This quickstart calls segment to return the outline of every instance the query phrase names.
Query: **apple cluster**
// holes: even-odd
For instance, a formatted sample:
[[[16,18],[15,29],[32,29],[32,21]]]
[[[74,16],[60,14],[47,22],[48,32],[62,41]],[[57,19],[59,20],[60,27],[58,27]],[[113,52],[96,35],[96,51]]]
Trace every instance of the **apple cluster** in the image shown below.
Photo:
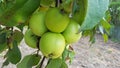
[[[29,21],[29,28],[26,32],[24,38],[27,45],[33,48],[37,48],[38,41],[39,43],[39,48],[43,55],[50,58],[57,58],[61,56],[67,44],[71,44],[76,42],[80,39],[81,35],[81,31],[79,34],[78,32],[80,28],[80,25],[75,21],[65,14],[63,14],[59,8],[40,8],[39,10],[34,13],[31,17]]]

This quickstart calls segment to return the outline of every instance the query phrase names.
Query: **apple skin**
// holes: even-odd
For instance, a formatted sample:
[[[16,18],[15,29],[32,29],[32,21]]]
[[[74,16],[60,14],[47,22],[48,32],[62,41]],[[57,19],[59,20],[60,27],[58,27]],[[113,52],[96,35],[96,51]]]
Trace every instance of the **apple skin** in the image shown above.
[[[50,8],[47,12],[45,18],[45,23],[47,27],[51,32],[55,32],[59,33],[64,31],[67,26],[69,22],[69,17],[66,15],[61,13],[59,9],[57,8]]]
[[[61,56],[64,50],[65,46],[65,40],[62,34],[56,33],[48,32],[44,34],[41,38],[39,46],[41,51],[43,55],[49,58],[53,58],[51,59],[57,58]]]
[[[40,11],[35,13],[34,13],[30,19],[29,22],[29,26],[31,30],[35,35],[40,36],[41,36],[48,30],[44,22],[46,12],[44,11]]]
[[[37,36],[34,35],[30,29],[28,29],[25,33],[24,38],[25,42],[29,47],[34,48],[38,48],[36,47],[37,45]]]
[[[80,25],[75,21],[71,19],[69,24],[63,33],[64,38],[65,36],[66,43],[71,44],[76,42],[81,38],[82,34],[82,32],[78,33],[79,29],[80,29]]]

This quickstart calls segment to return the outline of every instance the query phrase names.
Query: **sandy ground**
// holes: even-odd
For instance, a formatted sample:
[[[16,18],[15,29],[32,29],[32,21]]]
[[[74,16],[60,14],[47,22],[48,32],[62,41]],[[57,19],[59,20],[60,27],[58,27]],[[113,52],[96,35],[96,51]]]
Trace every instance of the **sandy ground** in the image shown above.
[[[96,35],[96,43],[91,46],[93,47],[89,47],[89,39],[88,37],[84,37],[79,40],[79,42],[78,42],[74,44],[73,43],[73,47],[75,51],[75,54],[76,52],[75,58],[70,66],[68,63],[69,67],[70,68],[120,68],[120,45],[119,43],[115,43],[110,40],[106,43],[104,43],[102,37],[100,35]],[[26,45],[23,41],[22,41],[20,45],[20,47],[22,54],[23,57],[28,54],[33,53],[35,50],[32,49],[27,46]],[[4,61],[2,56],[5,54],[3,53],[1,54],[0,55],[0,68],[1,68],[2,64]],[[16,66],[11,64],[5,67],[3,68],[16,68]]]

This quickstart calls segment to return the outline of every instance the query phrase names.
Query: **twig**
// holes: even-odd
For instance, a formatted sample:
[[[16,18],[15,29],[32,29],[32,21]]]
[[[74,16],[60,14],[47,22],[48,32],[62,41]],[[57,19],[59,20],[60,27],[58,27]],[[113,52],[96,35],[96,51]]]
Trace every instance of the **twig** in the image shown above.
[[[12,40],[13,32],[13,27],[6,27],[7,30],[11,30],[11,32],[10,37],[7,37],[7,44],[10,51],[11,49],[10,43],[11,44],[13,40],[13,38]]]
[[[42,59],[41,64],[40,62],[40,67],[38,68],[42,68],[43,63],[45,59],[45,55]]]
[[[56,0],[56,5],[54,6],[59,7],[60,5],[60,0]]]
[[[51,59],[48,59],[47,65],[48,65]]]

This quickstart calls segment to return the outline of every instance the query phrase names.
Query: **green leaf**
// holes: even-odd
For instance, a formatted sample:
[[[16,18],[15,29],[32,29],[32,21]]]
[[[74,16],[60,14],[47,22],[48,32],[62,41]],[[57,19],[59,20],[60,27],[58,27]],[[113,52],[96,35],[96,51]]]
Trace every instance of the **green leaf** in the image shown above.
[[[5,49],[6,47],[7,49],[7,39],[6,35],[7,33],[3,31],[5,30],[0,30],[0,53],[4,51]]]
[[[8,1],[4,0],[4,2],[3,0],[4,4],[0,6],[1,7],[3,8],[4,14],[2,14],[3,17],[8,15],[10,17],[20,8],[28,1],[26,0],[6,0]]]
[[[60,6],[63,10],[64,8],[64,12],[65,10],[68,14],[69,13],[72,11],[72,6],[73,0],[62,0],[62,2]]]
[[[104,16],[105,13],[108,8],[109,2],[109,0],[87,0],[87,13],[84,21],[82,25],[81,26],[81,30],[87,30],[91,29],[96,26],[99,22]]]
[[[68,68],[68,65],[64,62],[63,61],[60,68]]]
[[[35,55],[37,54],[32,54],[34,55],[29,55],[25,56],[19,64],[17,64],[17,68],[32,68],[32,66],[34,66],[38,64],[41,58],[42,57]]]
[[[73,51],[69,51],[69,54],[70,62],[71,64],[74,58],[75,54],[75,52]]]
[[[33,12],[34,14],[34,12],[40,5],[40,0],[27,0],[27,1],[21,8],[16,11],[16,13],[14,13],[13,19],[17,20],[16,21],[16,22],[21,23],[26,23],[26,22],[32,14]]]
[[[70,60],[70,63],[72,63],[73,58],[74,60],[75,53],[72,49],[71,51],[68,47],[68,49],[65,49],[62,55],[62,59],[63,61]]]
[[[54,2],[56,0],[40,0],[40,5],[45,6],[51,6]]]
[[[65,68],[68,67],[64,64],[61,63],[63,63],[62,59],[58,58],[56,59],[51,59],[49,63],[46,67],[47,68]]]
[[[62,55],[62,59],[65,61],[69,54],[69,52],[65,47],[65,49]]]
[[[8,51],[6,55],[7,58],[9,62],[11,62],[13,64],[17,64],[21,59],[21,53],[17,45],[17,42],[15,40],[13,43],[13,48]]]
[[[104,38],[104,42],[107,42],[108,40],[108,35],[106,34],[102,34],[103,38]]]
[[[107,33],[109,34],[111,26],[104,18],[100,21],[100,23]]]
[[[23,31],[24,27],[27,23],[26,21],[26,23],[22,23],[16,26],[18,28],[22,31]]]
[[[89,42],[91,42],[90,46],[92,46],[93,43],[95,43],[95,37],[96,29],[95,28],[91,30],[90,34],[90,38]]]
[[[81,25],[83,22],[85,18],[87,11],[87,6],[88,8],[87,4],[88,5],[87,1],[88,2],[87,0],[74,0],[73,4],[73,8],[72,11],[73,17],[71,17]]]
[[[0,33],[0,44],[2,44],[6,43],[6,33],[4,32],[5,33],[1,33],[2,31]]]
[[[3,43],[5,44],[0,44],[0,53],[4,51],[7,47],[7,43]]]
[[[107,22],[110,22],[111,20],[111,15],[109,10],[107,10],[105,14],[105,18]]]
[[[22,40],[24,35],[23,34],[21,31],[15,30],[13,33],[13,38],[16,42],[17,40],[18,45]]]

